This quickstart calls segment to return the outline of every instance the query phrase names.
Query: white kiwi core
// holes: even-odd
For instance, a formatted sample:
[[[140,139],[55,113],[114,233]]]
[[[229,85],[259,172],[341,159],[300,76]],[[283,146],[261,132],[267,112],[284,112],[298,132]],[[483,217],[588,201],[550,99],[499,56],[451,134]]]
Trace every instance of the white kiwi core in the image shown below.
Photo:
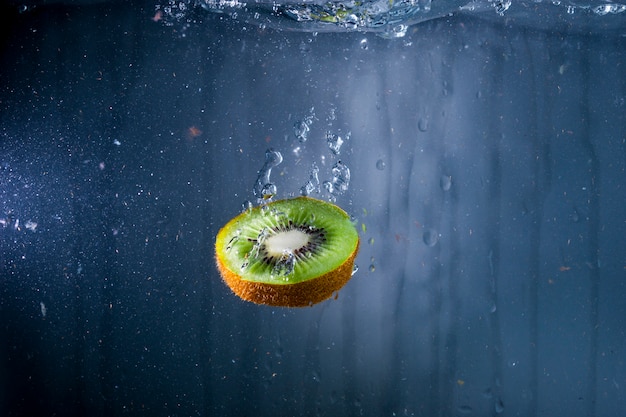
[[[281,257],[286,252],[293,252],[306,246],[310,241],[310,235],[300,230],[295,230],[282,231],[265,239],[265,249],[270,256]]]

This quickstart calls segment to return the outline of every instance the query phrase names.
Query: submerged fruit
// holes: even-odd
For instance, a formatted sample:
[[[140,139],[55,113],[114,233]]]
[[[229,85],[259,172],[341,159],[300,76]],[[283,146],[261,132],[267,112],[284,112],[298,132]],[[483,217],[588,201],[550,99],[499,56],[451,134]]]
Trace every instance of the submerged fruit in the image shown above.
[[[348,215],[340,208],[332,204],[307,197],[300,197],[292,199],[281,200],[259,207],[252,208],[231,220],[218,233],[215,247],[217,265],[223,279],[235,294],[245,300],[267,305],[296,307],[312,305],[328,298],[350,279],[359,245],[358,233]]]

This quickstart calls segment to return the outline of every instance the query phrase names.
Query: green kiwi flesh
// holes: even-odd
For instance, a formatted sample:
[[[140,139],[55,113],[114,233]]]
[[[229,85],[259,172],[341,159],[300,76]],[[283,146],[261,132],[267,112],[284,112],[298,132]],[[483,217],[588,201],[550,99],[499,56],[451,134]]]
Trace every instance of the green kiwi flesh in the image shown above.
[[[264,304],[294,306],[313,304],[329,297],[349,280],[352,273],[353,264],[359,245],[358,233],[347,213],[331,203],[307,197],[299,197],[291,199],[281,200],[248,210],[228,222],[218,233],[215,246],[217,266],[224,280],[235,293],[246,300]]]

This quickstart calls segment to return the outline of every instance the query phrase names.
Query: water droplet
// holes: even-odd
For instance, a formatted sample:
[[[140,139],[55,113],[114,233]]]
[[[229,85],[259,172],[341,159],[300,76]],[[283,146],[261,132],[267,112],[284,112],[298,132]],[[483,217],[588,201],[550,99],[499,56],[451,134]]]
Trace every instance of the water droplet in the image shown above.
[[[372,236],[368,241],[369,244],[372,245],[374,244],[374,239]]]
[[[386,166],[385,162],[381,159],[378,159],[376,163],[376,168],[379,170],[384,170]]]
[[[357,273],[359,268],[357,264],[354,264],[353,268],[352,273],[351,275],[353,276]]]
[[[497,398],[494,405],[494,409],[497,414],[499,414],[503,412],[504,410],[504,405],[501,399],[502,398]]]
[[[439,237],[436,231],[432,229],[428,229],[423,232],[423,240],[426,245],[430,247],[432,247],[436,245],[438,241]]]
[[[482,394],[483,398],[488,399],[492,398],[492,389],[489,387],[482,392]]]
[[[361,48],[361,49],[366,50],[368,49],[368,42],[367,38],[363,38],[360,42],[359,44]]]
[[[418,122],[418,127],[419,131],[423,132],[427,132],[428,130],[428,119],[422,118],[420,118]]]
[[[370,264],[369,269],[370,272],[375,272],[375,268],[376,269],[374,264]]]
[[[518,362],[514,360],[510,360],[507,362],[507,366],[511,368],[515,368],[518,364]]]
[[[451,187],[452,183],[452,177],[447,175],[442,175],[440,179],[440,186],[443,191],[449,191]]]
[[[320,378],[318,373],[314,370],[313,371],[312,369],[310,378],[314,381],[319,383],[320,382]]]

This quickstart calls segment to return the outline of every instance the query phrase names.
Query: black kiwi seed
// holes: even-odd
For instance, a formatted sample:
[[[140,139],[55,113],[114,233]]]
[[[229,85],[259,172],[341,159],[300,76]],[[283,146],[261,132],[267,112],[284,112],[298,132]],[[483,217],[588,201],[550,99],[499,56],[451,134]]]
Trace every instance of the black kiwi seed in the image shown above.
[[[301,224],[297,225],[290,219],[287,224],[278,225],[270,229],[265,239],[267,239],[279,233],[287,232],[293,230],[299,230],[308,235],[310,240],[303,246],[294,250],[293,253],[297,258],[314,255],[318,248],[326,242],[326,238],[323,230],[310,225]],[[262,243],[259,249],[258,258],[261,258],[262,263],[271,267],[276,267],[279,262],[283,260],[282,256],[277,257],[267,252],[265,243]],[[249,239],[252,241],[257,242],[257,239]]]

